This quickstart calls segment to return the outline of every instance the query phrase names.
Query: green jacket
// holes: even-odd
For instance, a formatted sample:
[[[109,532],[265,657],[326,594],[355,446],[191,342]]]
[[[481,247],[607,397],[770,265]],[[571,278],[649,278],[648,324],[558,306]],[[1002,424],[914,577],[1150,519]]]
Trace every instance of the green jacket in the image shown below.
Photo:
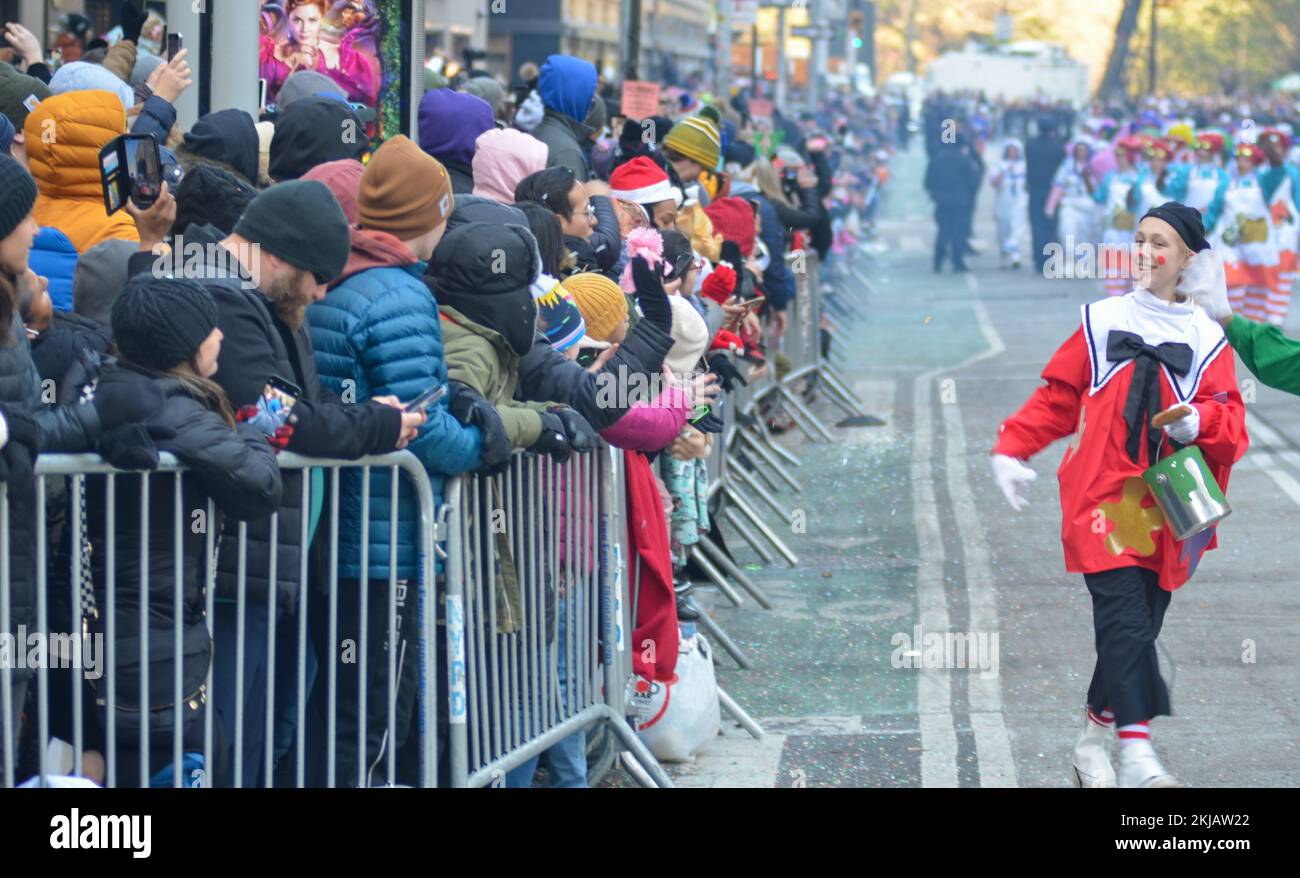
[[[1226,337],[1246,366],[1264,384],[1295,394],[1300,395],[1300,341],[1288,338],[1283,335],[1279,327],[1268,324],[1258,323],[1236,315],[1225,329]]]
[[[501,334],[474,322],[450,306],[440,305],[439,309],[442,320],[444,355],[448,379],[462,382],[475,390],[497,409],[508,437],[514,448],[523,449],[531,447],[539,438],[543,426],[538,412],[546,410],[546,403],[525,403],[514,399],[520,358],[509,346]]]

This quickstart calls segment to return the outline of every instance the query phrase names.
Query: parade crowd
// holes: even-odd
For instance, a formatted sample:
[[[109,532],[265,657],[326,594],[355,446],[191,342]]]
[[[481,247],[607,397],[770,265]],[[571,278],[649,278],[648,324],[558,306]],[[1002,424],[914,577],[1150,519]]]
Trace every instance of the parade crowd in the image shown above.
[[[411,137],[376,130],[331,78],[311,69],[289,74],[263,117],[217,107],[183,131],[174,104],[194,80],[184,50],[168,60],[146,51],[129,5],[112,46],[83,29],[59,36],[64,62],[54,66],[33,34],[6,24],[14,64],[0,63],[0,473],[8,506],[7,632],[35,628],[38,582],[44,582],[50,629],[105,633],[111,612],[117,659],[117,715],[110,716],[94,681],[50,671],[45,694],[31,670],[8,668],[11,712],[5,725],[17,768],[5,785],[30,779],[44,751],[54,774],[79,773],[102,784],[109,726],[116,725],[116,783],[136,785],[143,765],[152,786],[172,785],[172,717],[183,723],[185,777],[200,769],[214,785],[293,784],[292,742],[305,735],[308,785],[325,784],[326,710],[337,698],[333,771],[343,785],[396,748],[402,781],[413,782],[416,612],[402,611],[397,643],[387,643],[389,575],[414,584],[420,562],[417,499],[404,484],[396,522],[388,521],[389,474],[370,477],[368,545],[362,546],[362,480],[346,473],[333,499],[320,469],[280,469],[277,453],[343,461],[407,450],[426,468],[437,497],[451,476],[501,472],[518,452],[565,461],[605,443],[623,451],[631,548],[642,575],[633,642],[676,643],[676,596],[689,546],[710,526],[705,468],[728,392],[770,370],[780,375],[802,253],[829,265],[864,234],[896,135],[879,101],[837,95],[813,112],[754,117],[743,88],[717,97],[664,82],[659,116],[630,119],[589,60],[558,54],[523,65],[512,84],[475,69],[426,89]],[[151,205],[105,211],[99,150],[125,133],[151,135],[161,147],[163,188]],[[179,492],[169,479],[47,477],[37,492],[39,454],[93,452],[121,471],[154,470],[165,451],[185,467]],[[338,574],[337,620],[318,599],[309,605],[307,667],[297,665],[298,572],[304,565],[314,590]],[[586,785],[581,733],[547,753],[549,784]],[[369,679],[341,660],[329,632],[368,643]],[[633,668],[645,680],[672,680],[676,651],[665,646]],[[399,724],[386,735],[388,650],[398,651]],[[212,502],[219,516],[210,533],[175,526]],[[356,690],[370,686],[367,742],[357,742]],[[214,764],[203,765],[203,724],[209,710],[217,720]],[[242,702],[242,778],[233,777],[237,700]],[[651,378],[652,398],[599,390]],[[338,503],[336,569],[332,571],[326,515]],[[179,574],[182,656],[170,654]],[[40,741],[35,705],[49,700],[49,737]],[[274,738],[275,777],[261,775],[268,733]],[[205,582],[215,566],[215,616],[207,617]],[[187,704],[173,705],[172,684],[178,661]],[[510,786],[531,786],[534,763],[512,773]],[[152,646],[147,668],[139,667],[143,624]],[[70,709],[72,687],[83,687],[81,722]],[[274,591],[278,617],[240,609],[263,606]],[[69,598],[74,566],[81,573],[80,607]],[[83,764],[73,767],[69,740],[84,740]],[[326,663],[336,664],[337,691],[325,691]],[[360,610],[363,580],[370,588],[368,622]],[[265,703],[267,676],[275,678],[275,703]],[[307,701],[302,730],[294,705]]]

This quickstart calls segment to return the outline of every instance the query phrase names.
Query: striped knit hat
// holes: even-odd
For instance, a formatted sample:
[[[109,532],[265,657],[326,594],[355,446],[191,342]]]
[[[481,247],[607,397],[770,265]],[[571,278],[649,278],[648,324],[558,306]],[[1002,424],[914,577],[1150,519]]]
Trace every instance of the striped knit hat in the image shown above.
[[[698,117],[688,117],[675,125],[664,140],[664,146],[700,164],[707,170],[715,170],[719,162],[722,148],[720,131],[709,119]]]
[[[582,339],[586,332],[583,316],[571,297],[555,278],[542,273],[531,289],[537,308],[539,325],[554,350],[562,353]]]

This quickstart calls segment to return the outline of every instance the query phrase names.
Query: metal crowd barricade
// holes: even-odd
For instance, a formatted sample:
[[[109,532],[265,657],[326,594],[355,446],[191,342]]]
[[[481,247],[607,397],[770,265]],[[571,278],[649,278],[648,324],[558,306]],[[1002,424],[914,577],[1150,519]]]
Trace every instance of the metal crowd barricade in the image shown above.
[[[504,786],[509,773],[564,739],[597,723],[606,723],[656,786],[669,787],[671,782],[624,717],[624,698],[631,670],[627,647],[630,618],[622,559],[624,494],[619,453],[602,444],[598,450],[559,464],[547,457],[516,454],[506,472],[492,477],[465,476],[457,481],[458,502],[452,505],[450,553],[446,585],[451,782],[456,787]]]
[[[71,738],[71,775],[82,776],[85,754],[98,747],[104,762],[99,782],[107,786],[213,786],[212,770],[226,771],[217,747],[232,743],[230,784],[242,785],[244,736],[257,728],[245,718],[245,697],[265,699],[261,785],[273,785],[278,742],[286,785],[306,785],[308,609],[324,600],[328,634],[323,644],[338,644],[340,616],[339,541],[341,476],[360,485],[359,578],[346,586],[357,611],[357,641],[352,659],[335,646],[318,672],[327,715],[312,720],[323,733],[324,774],[313,785],[436,785],[438,763],[433,713],[439,694],[433,669],[435,575],[439,510],[425,469],[409,451],[352,461],[278,455],[282,475],[299,471],[302,514],[295,617],[279,617],[276,586],[280,513],[269,516],[268,570],[248,570],[249,531],[268,522],[220,521],[213,501],[187,509],[186,494],[203,493],[173,456],[162,453],[160,467],[149,473],[117,471],[94,455],[44,455],[36,462],[34,563],[36,631],[67,646],[35,668],[35,717],[28,717],[27,734],[36,734],[37,775],[43,787],[53,772],[47,752],[52,733],[51,694],[59,681],[58,731]],[[414,583],[398,579],[396,538],[389,541],[387,589],[379,591],[387,630],[369,631],[372,577],[368,576],[372,477],[388,480],[388,534],[397,534],[400,482],[410,484],[417,512],[418,555]],[[234,716],[219,719],[216,714],[214,622],[218,545],[237,551]],[[5,785],[13,785],[16,767],[15,668],[0,668],[0,713],[4,716],[0,763]],[[8,484],[0,485],[0,634],[11,634],[11,514]],[[413,656],[401,655],[402,671],[416,688],[403,692],[410,724],[398,728],[398,648],[398,609],[403,591],[415,597]],[[329,501],[314,537],[326,541],[329,567],[313,570],[308,552],[313,470],[320,470],[329,486]],[[294,630],[292,710],[278,693],[275,669],[277,621]],[[207,663],[200,683],[184,682],[185,626],[201,625],[207,637]],[[164,603],[150,596],[148,558],[170,544],[173,570],[172,598]],[[264,613],[266,636],[261,675],[248,665],[256,658],[245,625]],[[49,505],[67,508],[66,535],[50,533],[46,518],[47,500],[66,489],[66,499]],[[150,505],[169,497],[172,522],[167,534],[151,533]],[[116,628],[132,618],[131,602],[138,604],[139,653],[119,654],[130,642]],[[356,700],[340,699],[337,687],[342,667],[357,664]],[[355,776],[335,774],[338,747],[354,747]],[[264,604],[247,595],[249,572],[270,582]],[[83,577],[97,547],[105,552],[101,583]],[[399,778],[397,743],[407,734],[419,735],[417,751],[407,751]],[[143,561],[138,575],[125,580],[120,564],[135,551]],[[97,594],[96,619],[84,614],[83,585]],[[140,704],[131,705],[131,689],[148,697],[151,719],[140,720]],[[62,581],[63,566],[48,564],[54,546],[67,554],[68,580]],[[166,686],[150,681],[151,665],[170,666]],[[66,597],[66,620],[50,619],[50,601],[62,604]],[[101,677],[83,689],[82,678],[97,660]],[[87,501],[87,487],[103,500],[102,512]],[[387,668],[375,674],[367,661],[386,658]],[[233,742],[218,733],[218,723],[234,727]],[[368,710],[367,698],[383,698],[383,710]],[[135,658],[140,671],[125,675],[120,668]],[[294,717],[287,751],[283,722]],[[338,728],[346,717],[355,728],[355,736]],[[419,661],[413,678],[406,669],[406,661]]]

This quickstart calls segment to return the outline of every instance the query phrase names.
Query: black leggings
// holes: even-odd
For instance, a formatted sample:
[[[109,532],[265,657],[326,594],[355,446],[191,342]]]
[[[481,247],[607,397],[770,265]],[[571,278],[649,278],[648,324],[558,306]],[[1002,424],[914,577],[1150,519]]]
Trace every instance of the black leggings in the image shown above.
[[[1160,674],[1155,644],[1171,597],[1170,592],[1160,587],[1157,573],[1141,567],[1125,567],[1098,573],[1083,574],[1092,598],[1097,659],[1088,695],[1088,704],[1097,714],[1108,707],[1113,711],[1117,725],[1128,725],[1171,713],[1169,690]]]

